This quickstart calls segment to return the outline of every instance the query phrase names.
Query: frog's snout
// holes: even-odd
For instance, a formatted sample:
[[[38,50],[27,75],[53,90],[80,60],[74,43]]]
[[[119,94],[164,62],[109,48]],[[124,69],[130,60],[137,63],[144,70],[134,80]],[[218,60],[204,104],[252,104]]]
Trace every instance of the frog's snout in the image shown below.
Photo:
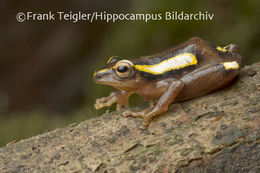
[[[98,71],[96,71],[94,72],[93,77],[94,82],[98,83],[102,82],[106,82],[112,79],[110,79],[111,74],[111,70],[107,68],[106,68]]]
[[[105,74],[99,71],[95,71],[93,75],[93,80],[95,83],[99,83],[105,80],[104,75]]]
[[[102,78],[101,72],[100,74],[98,71],[95,71],[93,75],[93,80],[96,81]]]

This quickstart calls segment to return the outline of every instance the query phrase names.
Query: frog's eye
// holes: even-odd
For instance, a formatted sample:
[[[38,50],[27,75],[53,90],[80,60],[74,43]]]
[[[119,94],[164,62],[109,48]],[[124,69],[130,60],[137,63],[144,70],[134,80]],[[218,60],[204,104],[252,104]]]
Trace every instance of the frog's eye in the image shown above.
[[[132,72],[132,63],[129,61],[120,61],[115,65],[115,69],[116,75],[120,78],[126,78],[130,76]]]
[[[110,64],[113,64],[121,60],[122,59],[117,56],[113,56],[109,58],[107,62],[108,66]]]

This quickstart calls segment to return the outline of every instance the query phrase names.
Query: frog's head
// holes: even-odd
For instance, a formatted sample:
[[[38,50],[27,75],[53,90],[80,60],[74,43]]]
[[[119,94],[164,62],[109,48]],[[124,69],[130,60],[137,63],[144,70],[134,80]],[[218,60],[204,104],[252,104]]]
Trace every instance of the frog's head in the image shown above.
[[[115,56],[108,59],[107,63],[107,67],[95,72],[93,76],[93,79],[95,83],[109,85],[122,90],[131,91],[135,89],[137,85],[138,81],[134,66],[134,65],[131,61],[127,60],[123,60],[120,58]]]

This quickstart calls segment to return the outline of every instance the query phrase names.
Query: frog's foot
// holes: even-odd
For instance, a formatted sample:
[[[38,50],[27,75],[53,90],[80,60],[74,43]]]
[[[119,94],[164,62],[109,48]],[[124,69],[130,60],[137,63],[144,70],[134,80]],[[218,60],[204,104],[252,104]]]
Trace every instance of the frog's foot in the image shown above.
[[[124,115],[122,116],[128,117],[126,116],[140,117],[144,117],[147,111],[146,110],[140,111],[134,112],[136,111],[132,111],[128,109],[122,113]]]
[[[109,97],[104,97],[102,98],[96,99],[96,101],[94,105],[95,109],[100,109],[104,107],[107,107],[113,104],[115,101]]]
[[[125,117],[129,116],[138,117],[143,117],[144,121],[143,126],[144,130],[149,124],[149,122],[151,118],[151,116],[149,116],[150,109],[146,109],[148,110],[139,111],[135,112],[136,111],[127,110],[123,112],[123,116],[127,116]]]

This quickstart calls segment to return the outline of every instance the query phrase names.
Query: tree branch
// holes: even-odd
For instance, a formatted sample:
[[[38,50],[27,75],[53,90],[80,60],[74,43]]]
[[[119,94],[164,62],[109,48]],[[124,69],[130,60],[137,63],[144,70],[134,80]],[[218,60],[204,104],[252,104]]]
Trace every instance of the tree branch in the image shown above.
[[[260,62],[243,69],[238,78],[231,86],[209,95],[184,102],[171,105],[168,112],[161,116],[152,120],[149,126],[146,130],[142,129],[142,118],[123,117],[120,112],[113,112],[100,117],[87,120],[79,124],[72,124],[65,128],[59,129],[0,148],[0,172],[83,172],[81,171],[90,172],[133,172],[140,171],[153,172],[155,171],[162,172],[257,172],[260,168],[260,67]]]

